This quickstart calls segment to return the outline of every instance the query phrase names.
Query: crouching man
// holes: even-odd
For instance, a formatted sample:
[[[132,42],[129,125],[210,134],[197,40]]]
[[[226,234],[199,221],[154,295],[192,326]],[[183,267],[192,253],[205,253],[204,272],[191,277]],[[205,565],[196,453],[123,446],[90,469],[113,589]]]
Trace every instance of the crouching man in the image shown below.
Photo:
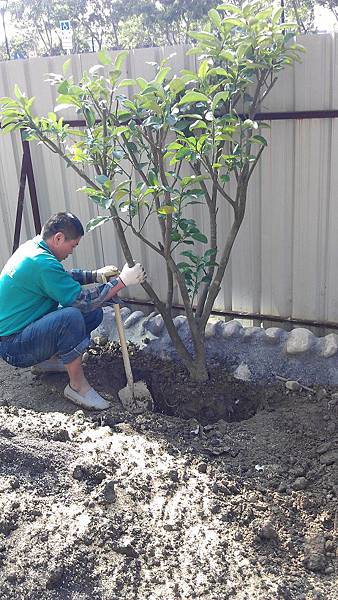
[[[67,212],[60,212],[50,217],[43,227],[41,234],[21,245],[7,262],[0,275],[0,357],[8,363],[18,367],[38,366],[40,372],[68,371],[69,382],[64,391],[65,397],[86,409],[104,410],[110,406],[89,384],[84,374],[82,366],[82,355],[89,345],[91,332],[101,323],[103,316],[102,305],[113,298],[125,286],[142,283],[147,277],[140,263],[131,268],[125,265],[120,274],[117,268],[113,266],[104,267],[96,271],[74,270],[67,272],[61,264],[75,249],[84,234],[82,224],[76,216]],[[91,289],[81,289],[83,284],[102,283]]]

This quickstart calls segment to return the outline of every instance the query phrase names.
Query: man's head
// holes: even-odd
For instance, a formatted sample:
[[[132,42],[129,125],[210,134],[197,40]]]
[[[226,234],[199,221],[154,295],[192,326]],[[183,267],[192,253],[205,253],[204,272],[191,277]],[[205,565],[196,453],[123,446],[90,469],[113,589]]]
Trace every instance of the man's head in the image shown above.
[[[69,212],[61,212],[51,216],[43,226],[41,233],[43,239],[58,260],[61,261],[67,258],[78,244],[81,238],[84,234],[84,230],[80,221],[76,216]]]

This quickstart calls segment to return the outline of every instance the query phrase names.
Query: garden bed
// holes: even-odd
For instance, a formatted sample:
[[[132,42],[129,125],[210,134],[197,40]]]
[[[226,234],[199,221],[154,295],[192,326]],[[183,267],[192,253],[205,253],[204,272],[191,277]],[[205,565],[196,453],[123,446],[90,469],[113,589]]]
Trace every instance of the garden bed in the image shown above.
[[[229,406],[241,396],[255,414],[229,415],[229,420],[203,417],[202,423],[195,418],[184,419],[159,412],[134,416],[123,411],[114,394],[123,380],[122,362],[118,352],[95,347],[85,367],[91,383],[99,386],[113,406],[105,414],[84,413],[65,400],[62,393],[67,380],[66,375],[32,376],[29,369],[18,370],[0,363],[0,597],[10,600],[145,600],[337,600],[338,470],[337,404],[331,390],[316,386],[315,392],[287,392],[282,383],[251,389],[250,384],[238,382],[216,371],[204,393],[215,399],[223,381]],[[166,375],[162,377],[160,360],[151,362],[156,385],[162,389],[157,394],[158,410],[162,397],[175,408],[180,397],[188,408],[190,394],[196,406],[197,388],[188,384],[179,368],[166,365]],[[135,354],[133,360],[146,376],[149,364]]]

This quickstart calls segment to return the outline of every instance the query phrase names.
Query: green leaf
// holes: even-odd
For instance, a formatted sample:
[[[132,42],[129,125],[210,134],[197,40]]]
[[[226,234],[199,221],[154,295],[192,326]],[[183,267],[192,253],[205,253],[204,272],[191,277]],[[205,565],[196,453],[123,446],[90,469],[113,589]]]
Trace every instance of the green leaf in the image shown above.
[[[54,108],[54,112],[59,112],[63,110],[70,109],[68,108],[73,108],[76,106],[73,104],[67,103],[63,103],[56,105]]]
[[[137,79],[136,77],[136,82],[142,91],[148,86],[148,82],[143,78],[142,77],[138,77]]]
[[[83,113],[86,121],[89,128],[91,128],[95,125],[96,117],[94,111],[90,108],[83,108]]]
[[[92,219],[87,223],[86,228],[86,232],[90,232],[91,231],[97,227],[100,226],[108,221],[112,219],[112,217],[104,216],[99,216]]]
[[[190,91],[185,94],[182,98],[178,104],[179,106],[185,104],[189,103],[204,102],[208,102],[209,100],[208,96],[200,92]]]
[[[115,160],[121,160],[123,158],[124,154],[123,150],[113,150],[112,154]]]
[[[120,51],[115,60],[115,62],[114,66],[115,70],[121,70],[125,61],[126,57],[128,56],[129,52],[128,50],[127,50]]]
[[[180,253],[182,256],[186,256],[187,257],[195,264],[196,264],[200,261],[199,260],[198,256],[194,255],[191,251],[184,251]]]
[[[229,174],[225,174],[220,176],[220,180],[224,183],[228,182],[230,181],[230,177]]]
[[[102,65],[93,65],[89,70],[90,75],[94,76],[95,75],[100,71],[104,69],[104,66]]]
[[[107,176],[102,174],[95,177],[96,181],[101,185],[104,186],[107,181],[110,181],[108,177]]]
[[[136,80],[134,79],[124,79],[120,81],[118,86],[119,88],[123,87],[134,86],[136,85]]]
[[[158,72],[155,78],[155,82],[159,84],[162,84],[171,70],[171,67],[161,67]]]
[[[75,191],[85,193],[89,195],[91,195],[97,193],[97,190],[94,188],[89,187],[85,186],[79,188]]]
[[[120,188],[120,189],[115,190],[114,195],[115,200],[118,201],[120,200],[128,194],[129,194],[129,190],[124,188]]]
[[[199,176],[191,175],[192,176],[187,176],[182,178],[181,183],[182,189],[191,183],[195,183],[203,181],[210,179],[210,177],[209,176],[197,175]],[[197,190],[188,190],[188,192],[192,192],[191,191],[195,192]]]
[[[216,67],[209,70],[208,75],[213,76],[213,75],[217,75],[229,77],[229,73],[224,68],[220,67]]]
[[[164,205],[160,207],[162,208],[157,209],[158,214],[162,214],[166,215],[171,214],[177,211],[177,210],[174,206],[170,205]]]
[[[102,203],[105,209],[108,210],[110,207],[113,201],[113,197],[111,195],[110,197],[106,197],[104,198]]]
[[[66,60],[62,67],[63,75],[66,76],[69,70],[71,63],[71,58],[67,59],[69,60]]]
[[[209,257],[215,255],[217,253],[217,249],[216,248],[212,248],[207,250],[206,250],[204,254],[204,257]]]
[[[218,48],[220,47],[220,43],[216,36],[212,33],[203,31],[204,32],[192,31],[188,32],[188,36],[199,41],[204,42],[212,46],[213,47]]]
[[[99,61],[102,65],[111,65],[112,63],[112,59],[108,53],[104,50],[100,50],[98,53],[98,57]]]
[[[239,19],[236,19],[231,17],[227,17],[223,19],[223,24],[227,24],[232,26],[233,27],[239,27],[243,26],[243,22]]]
[[[218,92],[214,97],[212,103],[212,111],[214,112],[220,102],[227,102],[227,101],[229,97],[229,92]]]
[[[202,129],[204,130],[208,128],[206,124],[204,121],[196,120],[195,122],[191,124],[189,128],[191,130],[189,131],[194,131],[196,129]]]
[[[240,14],[240,9],[232,4],[226,3],[220,4],[222,5],[217,6],[217,10],[221,10],[226,11],[233,14]]]
[[[201,63],[198,70],[198,77],[202,79],[204,79],[207,73],[208,73],[209,65],[209,59],[206,59],[201,62]]]
[[[284,7],[283,6],[279,8],[274,10],[272,14],[272,22],[275,23],[279,23],[282,15],[284,11]]]
[[[180,160],[184,158],[189,155],[191,155],[191,150],[187,148],[181,148],[176,154],[176,160]]]
[[[200,232],[195,232],[191,234],[191,237],[195,240],[203,243],[207,243],[208,241],[207,237],[203,234]]]
[[[215,9],[211,9],[210,11],[209,9],[208,15],[211,21],[212,21],[216,28],[220,30],[221,28],[222,20],[217,10]]]
[[[68,94],[69,88],[69,84],[67,80],[64,80],[58,85],[57,90],[60,94]]]
[[[16,97],[20,102],[24,96],[24,95],[21,90],[17,83],[14,87],[14,92]]]
[[[266,140],[263,136],[257,135],[255,135],[250,138],[250,140],[251,142],[260,144],[266,146],[267,146],[267,142]]]

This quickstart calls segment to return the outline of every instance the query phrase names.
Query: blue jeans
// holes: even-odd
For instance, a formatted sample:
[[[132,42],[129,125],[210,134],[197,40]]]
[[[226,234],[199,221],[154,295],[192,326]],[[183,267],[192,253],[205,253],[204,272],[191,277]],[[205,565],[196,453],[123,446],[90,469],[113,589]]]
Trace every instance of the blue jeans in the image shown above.
[[[88,348],[90,341],[90,333],[102,322],[103,312],[101,308],[92,311],[88,313],[82,313],[78,308],[70,307],[68,308],[60,308],[46,315],[25,327],[21,332],[12,335],[0,342],[0,357],[11,365],[19,367],[28,367],[48,359],[57,353],[64,364],[70,363],[80,356]]]

